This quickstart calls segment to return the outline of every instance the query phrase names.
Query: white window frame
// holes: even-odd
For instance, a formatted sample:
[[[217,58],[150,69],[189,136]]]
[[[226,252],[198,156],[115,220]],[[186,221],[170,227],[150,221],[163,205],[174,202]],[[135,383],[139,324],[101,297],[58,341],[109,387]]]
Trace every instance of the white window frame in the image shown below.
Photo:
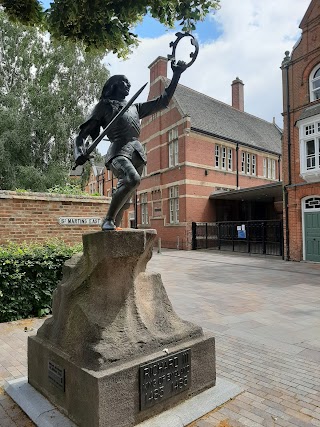
[[[232,171],[232,148],[219,144],[215,144],[214,155],[214,168],[226,171]]]
[[[246,155],[246,173],[247,175],[251,175],[251,154],[247,152]]]
[[[254,177],[256,174],[256,156],[257,155],[253,154],[251,156],[251,172],[253,173],[251,173]]]
[[[263,177],[266,178],[267,178],[267,158],[263,158]]]
[[[148,207],[148,193],[141,193],[140,196],[141,215],[141,223],[142,225],[146,225],[149,224]]]
[[[104,192],[103,190],[104,190],[103,186],[104,188],[104,184],[103,179],[99,179],[99,193],[102,197]]]
[[[267,179],[274,180],[276,180],[276,160],[272,158],[268,157],[267,158],[263,158],[263,177]]]
[[[271,159],[271,179],[275,180],[276,178],[276,163],[275,159]]]
[[[246,172],[246,152],[242,152],[241,165],[241,172],[245,174]]]
[[[170,224],[175,224],[179,223],[179,186],[171,186],[173,187],[169,187],[169,220]]]
[[[216,144],[215,145],[215,166],[216,168],[220,168],[220,145]]]
[[[143,170],[141,176],[142,178],[146,176],[147,174],[147,164],[145,164],[143,168]],[[146,158],[147,156],[147,145],[146,143],[142,145]]]
[[[319,83],[320,85],[320,64],[317,64],[313,69],[311,73],[310,74],[309,81],[310,101],[311,102],[320,99],[320,86],[316,88],[314,87],[314,83]],[[318,76],[316,78],[314,77],[317,72],[318,74]]]
[[[232,148],[228,147],[227,150],[227,156],[228,170],[231,171],[232,171],[232,163],[233,157]]]
[[[310,182],[320,182],[320,113],[318,115],[311,117],[305,119],[297,122],[297,126],[299,129],[300,151],[300,175],[305,181]],[[310,167],[310,162],[308,162],[307,147],[307,142],[314,140],[315,148],[315,152],[314,156],[308,158],[314,160],[314,167]],[[314,133],[310,133],[310,129],[314,129]]]
[[[227,153],[226,155],[227,151],[227,150],[225,146],[222,146],[221,149],[221,168],[222,170],[226,170],[226,165],[227,157],[226,159]]]
[[[177,127],[173,129],[171,129],[168,133],[168,138],[169,142],[168,146],[169,156],[169,167],[173,167],[178,165],[179,163],[179,148],[178,133],[178,129]]]
[[[252,176],[256,176],[257,172],[257,155],[247,151],[242,151],[241,156],[241,172],[246,175]]]

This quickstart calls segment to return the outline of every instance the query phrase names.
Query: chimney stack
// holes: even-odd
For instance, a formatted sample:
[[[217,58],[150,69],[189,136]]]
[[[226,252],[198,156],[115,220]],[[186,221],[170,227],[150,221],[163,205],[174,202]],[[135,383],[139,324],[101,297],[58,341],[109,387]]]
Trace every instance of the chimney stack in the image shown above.
[[[160,76],[167,77],[167,65],[168,59],[164,57],[159,56],[149,65],[150,73],[150,85],[152,85],[155,80]]]
[[[150,89],[148,97],[148,100],[152,99],[158,96],[160,96],[163,91],[165,86],[160,77],[167,77],[167,67],[168,59],[164,57],[159,56],[149,65],[150,73]]]
[[[236,78],[232,83],[232,106],[240,111],[244,111],[244,87],[243,89],[244,83],[238,78],[240,77],[236,77]]]

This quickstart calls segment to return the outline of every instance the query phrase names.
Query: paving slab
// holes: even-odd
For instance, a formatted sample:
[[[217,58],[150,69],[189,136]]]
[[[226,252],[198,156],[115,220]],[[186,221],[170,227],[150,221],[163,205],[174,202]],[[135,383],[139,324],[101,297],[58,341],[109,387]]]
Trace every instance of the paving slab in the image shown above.
[[[256,426],[277,427],[320,426],[320,305],[320,264],[285,262],[278,258],[258,257],[212,251],[191,251],[163,250],[162,254],[155,253],[148,265],[148,270],[160,272],[165,286],[174,308],[181,317],[196,323],[213,332],[216,338],[217,360],[217,375],[245,389],[244,393],[192,423],[188,427],[231,427]],[[0,387],[16,376],[26,376],[26,343],[28,334],[33,333],[42,323],[43,319],[29,319],[0,325]],[[0,390],[0,427],[30,427],[34,425],[13,402],[5,392]],[[164,423],[162,427],[171,427]]]
[[[221,378],[217,378],[216,386],[209,389],[193,397],[171,409],[163,413],[137,425],[136,427],[161,427],[165,426],[176,427],[183,427],[187,425],[232,399],[244,391],[241,387],[228,380]],[[34,422],[37,427],[76,427],[76,425],[61,413],[44,397],[29,384],[26,376],[18,379],[8,381],[5,389],[8,394],[30,418]]]

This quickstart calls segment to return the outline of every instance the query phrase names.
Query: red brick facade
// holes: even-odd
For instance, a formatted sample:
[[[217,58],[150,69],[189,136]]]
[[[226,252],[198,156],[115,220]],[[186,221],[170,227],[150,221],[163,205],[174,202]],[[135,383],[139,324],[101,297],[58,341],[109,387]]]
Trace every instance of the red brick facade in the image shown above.
[[[308,144],[307,140],[317,140],[317,136],[320,132],[320,99],[313,96],[311,82],[314,71],[320,64],[320,0],[312,0],[300,25],[302,32],[301,38],[293,49],[291,56],[287,55],[283,62],[283,108],[284,114],[283,157],[283,179],[285,194],[284,206],[285,242],[285,254],[287,259],[298,261],[311,259],[306,255],[304,225],[304,199],[310,196],[320,196],[320,176],[319,172],[320,152],[318,154],[319,158],[317,161],[317,153],[313,156]],[[315,151],[320,149],[316,142]],[[316,124],[315,128],[311,129],[312,124]]]
[[[82,239],[82,234],[101,230],[99,225],[76,225],[61,224],[63,218],[103,218],[106,214],[111,198],[101,197],[67,196],[44,193],[19,193],[12,191],[0,191],[0,244],[6,244],[8,241],[20,243],[24,241],[29,242],[44,242],[53,238],[57,238],[62,240],[69,244],[81,243]]]

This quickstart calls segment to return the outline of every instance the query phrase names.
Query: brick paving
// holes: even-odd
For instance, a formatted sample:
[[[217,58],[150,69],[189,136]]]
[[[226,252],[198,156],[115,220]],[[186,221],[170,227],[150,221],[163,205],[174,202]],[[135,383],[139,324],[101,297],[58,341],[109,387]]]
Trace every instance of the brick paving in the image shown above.
[[[188,427],[256,427],[260,426],[307,427],[320,426],[320,264],[287,263],[277,258],[251,257],[243,255],[209,251],[183,252],[166,250],[161,255],[155,253],[148,266],[148,270],[160,272],[172,304],[179,315],[214,332],[216,338],[217,374],[242,386],[245,392],[193,423]],[[41,318],[0,324],[0,387],[9,379],[26,375],[26,346],[27,336],[34,333],[42,322]],[[32,423],[0,388],[0,427],[33,427]]]

